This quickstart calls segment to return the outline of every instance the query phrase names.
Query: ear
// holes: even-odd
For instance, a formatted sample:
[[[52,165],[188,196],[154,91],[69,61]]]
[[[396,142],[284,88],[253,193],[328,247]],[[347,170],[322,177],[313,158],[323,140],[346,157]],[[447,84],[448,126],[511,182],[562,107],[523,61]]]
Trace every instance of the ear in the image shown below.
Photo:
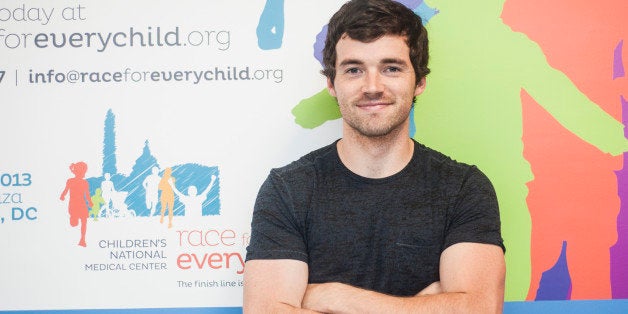
[[[425,89],[426,85],[426,77],[423,77],[418,83],[416,87],[415,88],[414,95],[415,97],[423,93]]]
[[[330,95],[334,97],[338,97],[336,95],[335,89],[333,83],[330,78],[327,78],[327,88]]]

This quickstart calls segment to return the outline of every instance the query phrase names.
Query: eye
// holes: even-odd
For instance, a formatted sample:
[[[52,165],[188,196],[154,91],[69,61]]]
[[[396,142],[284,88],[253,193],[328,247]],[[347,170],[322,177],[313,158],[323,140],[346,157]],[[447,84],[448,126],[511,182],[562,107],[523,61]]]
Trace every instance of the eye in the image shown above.
[[[386,72],[393,73],[401,72],[403,70],[399,67],[395,66],[389,66],[387,67],[386,67],[384,71]]]
[[[361,73],[361,70],[360,69],[356,67],[351,67],[353,68],[347,68],[345,71],[345,73],[350,74],[357,74]]]

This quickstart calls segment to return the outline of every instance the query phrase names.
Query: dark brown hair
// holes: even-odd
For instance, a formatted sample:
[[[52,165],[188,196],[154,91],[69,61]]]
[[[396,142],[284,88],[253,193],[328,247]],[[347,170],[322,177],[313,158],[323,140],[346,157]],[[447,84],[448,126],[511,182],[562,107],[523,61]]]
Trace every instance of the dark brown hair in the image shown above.
[[[351,0],[343,5],[332,17],[329,21],[327,35],[323,52],[323,63],[324,67],[321,72],[330,79],[333,85],[336,73],[335,65],[336,61],[336,43],[346,34],[352,39],[367,43],[375,41],[385,35],[398,35],[406,37],[406,41],[410,50],[410,58],[415,74],[417,83],[431,71],[427,68],[429,55],[427,32],[423,25],[420,17],[402,4],[391,0]]]

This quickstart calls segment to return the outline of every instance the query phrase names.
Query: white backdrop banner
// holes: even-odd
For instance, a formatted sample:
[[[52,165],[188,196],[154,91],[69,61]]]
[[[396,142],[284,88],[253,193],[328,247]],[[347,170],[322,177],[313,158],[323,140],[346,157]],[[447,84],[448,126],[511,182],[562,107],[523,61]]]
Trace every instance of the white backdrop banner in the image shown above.
[[[279,166],[339,136],[337,122],[313,132],[296,125],[290,111],[300,99],[324,86],[318,62],[312,56],[312,41],[339,2],[287,3],[285,9],[299,14],[284,16],[284,1],[217,1],[200,3],[193,1],[3,1],[0,5],[0,88],[2,115],[0,134],[3,148],[0,160],[0,310],[208,307],[240,307],[245,248],[249,241],[251,209],[258,189],[271,167]],[[284,23],[298,26],[284,32]],[[87,198],[93,206],[84,206]]]

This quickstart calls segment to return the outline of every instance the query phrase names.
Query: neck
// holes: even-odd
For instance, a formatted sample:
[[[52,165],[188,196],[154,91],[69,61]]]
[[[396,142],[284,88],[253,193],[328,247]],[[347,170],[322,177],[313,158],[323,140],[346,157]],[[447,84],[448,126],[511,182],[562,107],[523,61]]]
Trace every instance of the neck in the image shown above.
[[[343,137],[337,144],[338,152],[342,163],[351,171],[361,176],[369,178],[382,178],[390,176],[402,170],[409,162],[412,157],[414,149],[414,143],[408,136],[407,130],[402,129],[396,130],[387,135],[378,137],[367,137],[357,133],[345,130]]]

